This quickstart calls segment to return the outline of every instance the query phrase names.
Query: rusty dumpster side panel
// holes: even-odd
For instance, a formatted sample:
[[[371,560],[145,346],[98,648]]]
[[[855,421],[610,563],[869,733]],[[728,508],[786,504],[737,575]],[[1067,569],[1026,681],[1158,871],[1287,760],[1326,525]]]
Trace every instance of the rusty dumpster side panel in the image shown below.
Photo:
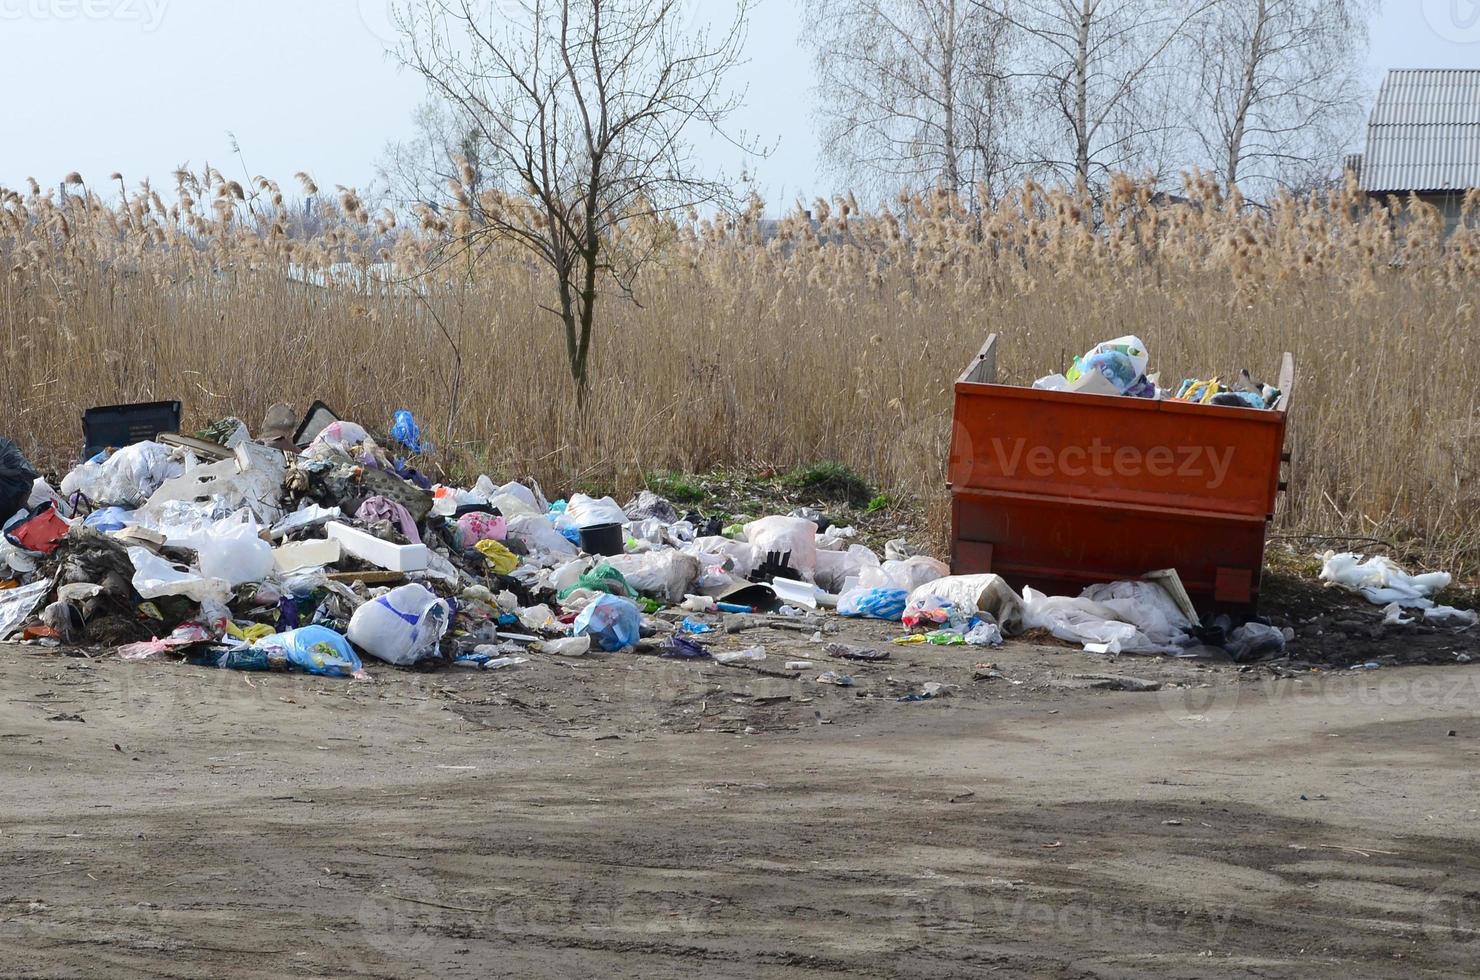
[[[1018,589],[1027,584],[1048,592],[1074,594],[1087,584],[1137,577],[1162,568],[1176,568],[1188,592],[1202,608],[1252,609],[1257,603],[1267,524],[1276,510],[1294,365],[1287,353],[1280,378],[1283,397],[1275,410],[1241,409],[1134,398],[1047,391],[995,384],[995,334],[957,383],[948,481],[953,495],[953,569],[959,573],[997,571]]]

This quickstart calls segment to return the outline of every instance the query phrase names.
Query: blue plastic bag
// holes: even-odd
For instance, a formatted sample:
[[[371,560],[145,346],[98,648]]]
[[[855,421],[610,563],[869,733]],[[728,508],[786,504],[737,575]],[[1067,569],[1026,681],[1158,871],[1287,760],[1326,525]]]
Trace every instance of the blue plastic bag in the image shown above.
[[[275,653],[286,660],[291,667],[310,674],[333,677],[349,677],[363,672],[362,662],[344,636],[326,627],[314,625],[264,638],[252,646],[254,650],[267,652],[270,657]]]
[[[92,528],[102,533],[120,530],[132,523],[132,511],[128,509],[114,506],[110,506],[95,511],[87,516],[84,521],[85,526]]]
[[[891,621],[900,621],[907,606],[909,592],[903,589],[881,588],[873,588],[864,590],[855,590],[840,597],[837,611],[842,616],[856,618],[870,618]]]
[[[589,635],[604,651],[617,651],[635,645],[640,637],[641,614],[635,603],[628,599],[605,594],[598,597],[585,607],[574,622],[572,635],[577,637]]]
[[[420,430],[411,411],[403,409],[394,412],[394,421],[390,434],[392,438],[403,446],[410,452],[415,454],[430,450],[430,445],[424,446],[421,440]]]

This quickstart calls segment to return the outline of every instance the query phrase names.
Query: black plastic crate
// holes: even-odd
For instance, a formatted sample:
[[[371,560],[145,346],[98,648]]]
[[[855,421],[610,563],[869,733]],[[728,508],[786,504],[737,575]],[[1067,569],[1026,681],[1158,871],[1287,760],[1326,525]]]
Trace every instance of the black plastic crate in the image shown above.
[[[86,410],[82,418],[85,443],[84,460],[108,448],[119,448],[155,439],[162,433],[179,432],[182,410],[181,402],[177,400],[97,407]]]

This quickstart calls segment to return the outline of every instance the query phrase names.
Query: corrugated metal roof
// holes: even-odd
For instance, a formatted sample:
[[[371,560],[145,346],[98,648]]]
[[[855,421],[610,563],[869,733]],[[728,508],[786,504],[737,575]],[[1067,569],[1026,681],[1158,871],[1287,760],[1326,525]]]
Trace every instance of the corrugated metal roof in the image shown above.
[[[1441,191],[1480,188],[1480,70],[1395,70],[1388,73],[1382,85],[1369,122],[1366,152],[1362,163],[1361,186],[1368,192]]]

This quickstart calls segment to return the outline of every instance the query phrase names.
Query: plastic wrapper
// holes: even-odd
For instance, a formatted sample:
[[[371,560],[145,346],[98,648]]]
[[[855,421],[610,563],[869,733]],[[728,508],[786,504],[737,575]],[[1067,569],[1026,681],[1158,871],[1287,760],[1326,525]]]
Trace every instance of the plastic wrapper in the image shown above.
[[[474,547],[485,559],[493,572],[498,575],[507,575],[514,571],[519,565],[519,559],[510,550],[497,540],[486,539],[478,542]]]
[[[17,631],[31,618],[36,609],[51,590],[52,584],[49,579],[12,589],[0,590],[0,641],[4,640]]]

